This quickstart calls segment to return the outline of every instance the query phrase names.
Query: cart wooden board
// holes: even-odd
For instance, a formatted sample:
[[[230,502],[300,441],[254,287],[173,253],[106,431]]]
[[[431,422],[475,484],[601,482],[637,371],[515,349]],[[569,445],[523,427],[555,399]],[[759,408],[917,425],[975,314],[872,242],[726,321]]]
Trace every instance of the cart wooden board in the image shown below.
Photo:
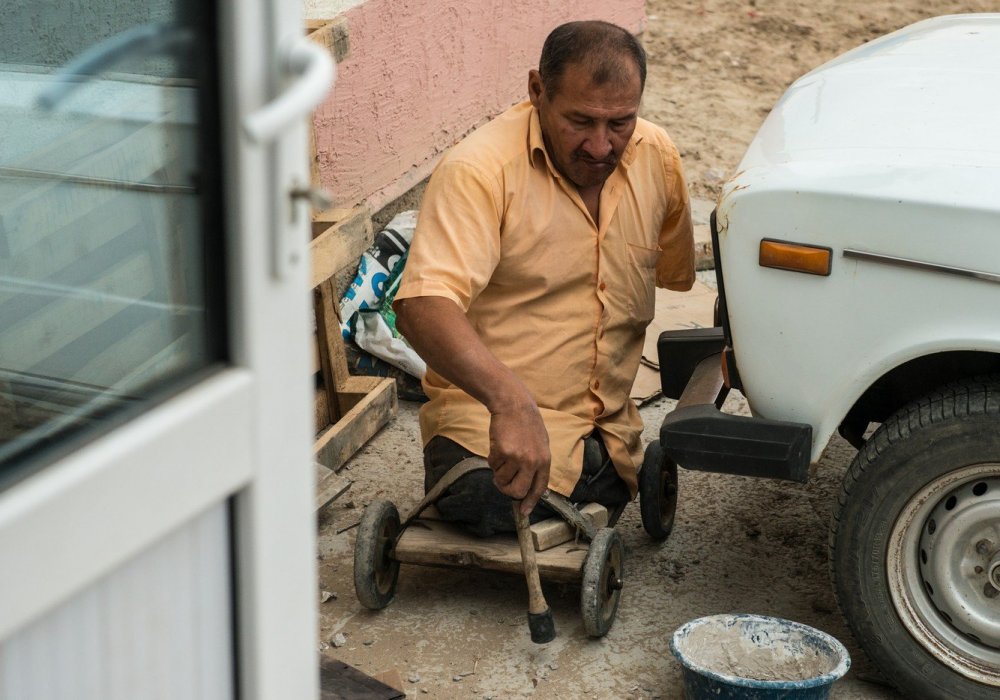
[[[524,571],[516,535],[500,535],[484,538],[475,537],[446,522],[421,518],[411,523],[401,536],[394,549],[393,558],[401,563],[464,568],[478,568],[498,571],[524,576]],[[546,580],[579,583],[588,551],[588,542],[582,539],[578,542],[570,541],[535,554],[540,575]]]

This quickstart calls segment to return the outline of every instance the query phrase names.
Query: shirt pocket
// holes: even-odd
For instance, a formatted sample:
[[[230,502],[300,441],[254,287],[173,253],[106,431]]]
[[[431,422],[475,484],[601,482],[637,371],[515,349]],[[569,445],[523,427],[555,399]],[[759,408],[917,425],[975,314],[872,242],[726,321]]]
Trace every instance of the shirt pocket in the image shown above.
[[[655,274],[656,264],[662,252],[659,248],[649,248],[633,244],[626,241],[628,264],[628,272],[629,286],[631,293],[628,300],[628,309],[634,320],[647,323],[653,319],[655,308]]]

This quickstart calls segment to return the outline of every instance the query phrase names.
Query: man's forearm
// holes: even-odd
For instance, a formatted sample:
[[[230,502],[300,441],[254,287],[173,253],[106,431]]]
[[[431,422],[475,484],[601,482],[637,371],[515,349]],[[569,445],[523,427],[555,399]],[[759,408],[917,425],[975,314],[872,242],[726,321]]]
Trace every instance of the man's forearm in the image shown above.
[[[528,403],[533,407],[535,402],[527,389],[515,375],[489,351],[477,335],[460,307],[449,299],[442,297],[418,297],[399,300],[396,304],[398,328],[415,350],[433,370],[482,403],[493,413],[502,409]]]

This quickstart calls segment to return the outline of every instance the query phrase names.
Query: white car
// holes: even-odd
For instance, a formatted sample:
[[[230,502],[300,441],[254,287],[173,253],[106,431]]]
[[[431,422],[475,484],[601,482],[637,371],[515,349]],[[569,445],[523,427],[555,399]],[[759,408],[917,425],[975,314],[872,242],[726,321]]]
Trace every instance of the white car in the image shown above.
[[[859,450],[846,476],[831,527],[830,552],[838,600],[859,643],[907,698],[1000,698],[1000,14],[944,16],[921,22],[853,50],[797,80],[772,110],[719,199],[713,223],[720,300],[717,329],[663,334],[660,341],[664,392],[680,400],[646,459],[670,459],[687,468],[804,481],[836,430]],[[728,416],[717,409],[728,387],[745,393],[754,417]]]

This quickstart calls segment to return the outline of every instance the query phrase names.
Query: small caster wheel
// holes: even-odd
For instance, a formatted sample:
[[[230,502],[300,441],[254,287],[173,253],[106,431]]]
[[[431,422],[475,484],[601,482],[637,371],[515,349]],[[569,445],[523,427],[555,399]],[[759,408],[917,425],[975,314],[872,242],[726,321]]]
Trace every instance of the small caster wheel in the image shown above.
[[[659,542],[665,540],[671,533],[675,517],[678,492],[678,483],[677,466],[663,451],[658,441],[649,443],[645,452],[642,468],[638,477],[641,519],[644,528],[652,539]]]
[[[602,637],[608,632],[615,619],[620,599],[623,582],[623,571],[624,549],[620,536],[617,531],[611,528],[600,528],[591,542],[583,569],[581,596],[581,610],[585,631],[590,637]]]
[[[374,610],[379,610],[387,606],[394,597],[399,571],[399,562],[392,559],[391,552],[400,529],[400,518],[397,508],[390,501],[376,501],[366,507],[359,525],[356,539],[354,557],[354,580],[356,596],[364,607]]]

